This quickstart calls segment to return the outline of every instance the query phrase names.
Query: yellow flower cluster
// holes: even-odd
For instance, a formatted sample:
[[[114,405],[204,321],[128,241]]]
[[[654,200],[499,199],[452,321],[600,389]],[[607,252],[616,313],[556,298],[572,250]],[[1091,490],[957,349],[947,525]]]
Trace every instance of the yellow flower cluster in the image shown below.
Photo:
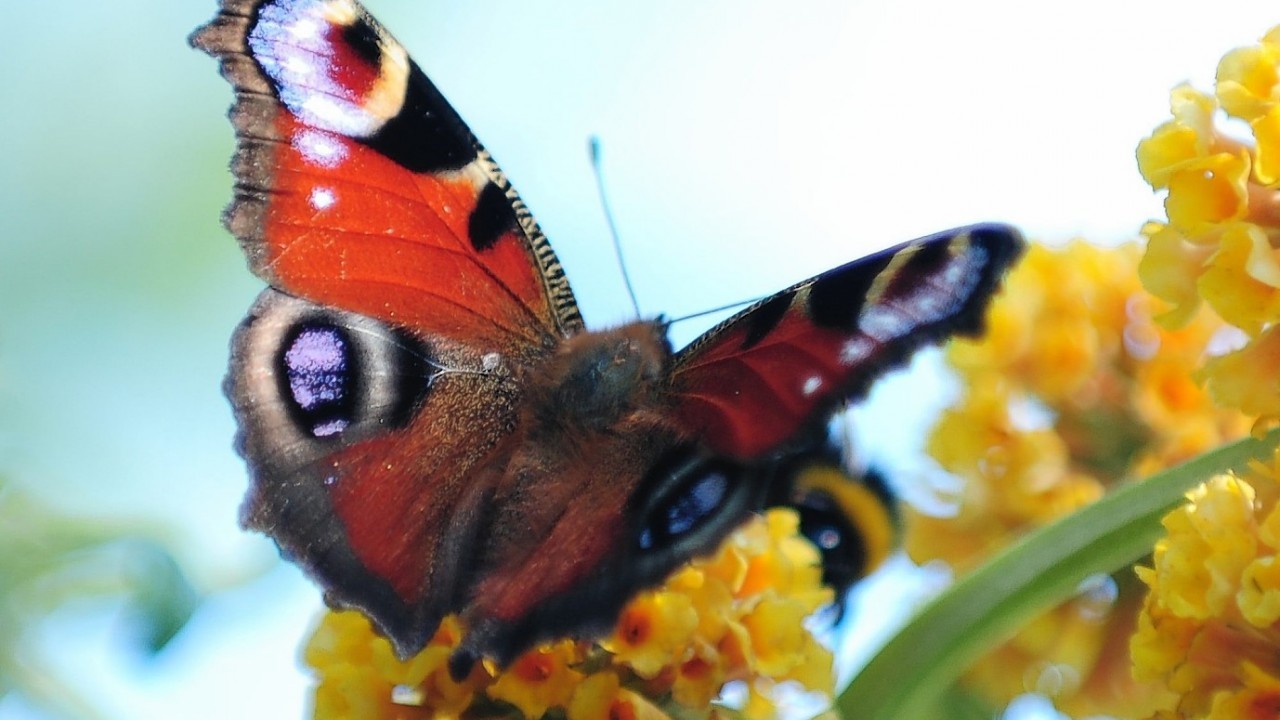
[[[804,618],[833,600],[831,591],[821,585],[820,554],[798,531],[798,516],[793,510],[775,509],[743,526],[728,538],[713,556],[692,561],[656,590],[639,595],[624,609],[613,635],[597,644],[564,640],[526,652],[503,671],[483,662],[460,684],[450,678],[446,660],[464,632],[453,617],[448,618],[422,653],[402,663],[359,612],[327,612],[303,654],[316,676],[314,717],[320,720],[408,720],[438,717],[542,717],[548,714],[573,720],[627,718],[712,717],[719,711],[714,702],[727,682],[740,681],[746,685],[745,717],[771,717],[776,713],[772,694],[777,685],[791,680],[806,689],[831,695],[834,682],[831,655],[805,627]]]
[[[1280,30],[1279,26],[1266,34],[1259,45],[1233,50],[1222,59],[1217,70],[1215,97],[1183,85],[1172,91],[1172,117],[1138,145],[1137,155],[1140,173],[1155,190],[1168,192],[1165,203],[1167,223],[1150,222],[1143,230],[1149,245],[1140,270],[1142,280],[1151,293],[1173,305],[1159,320],[1174,328],[1191,319],[1202,301],[1228,323],[1248,334],[1248,342],[1242,348],[1208,359],[1198,376],[1218,402],[1259,418],[1280,419],[1280,375],[1270,371],[1280,360],[1280,253],[1276,250],[1280,243]],[[1220,124],[1215,117],[1221,109],[1230,121]]]
[[[943,560],[961,573],[1028,532],[1094,501],[1116,483],[1168,466],[1247,433],[1250,421],[1237,413],[1218,410],[1190,376],[1203,360],[1203,347],[1224,325],[1207,313],[1196,313],[1176,330],[1156,324],[1136,274],[1140,251],[1134,246],[1106,249],[1075,241],[1059,250],[1034,245],[1006,279],[1005,290],[989,310],[986,333],[980,340],[952,342],[946,354],[962,380],[961,397],[932,430],[926,448],[944,469],[963,481],[947,513],[937,516],[907,508],[905,547],[915,562]],[[1127,716],[1147,713],[1160,696],[1158,687],[1136,688],[1128,679],[1125,641],[1140,603],[1140,585],[1119,576],[1034,622],[970,671],[966,683],[997,706],[1024,692],[1038,691],[1052,696],[1059,708],[1077,715],[1104,714]]]
[[[1280,716],[1280,509],[1276,504],[1280,494],[1280,457],[1278,453],[1270,464],[1254,463],[1243,479],[1232,475],[1217,476],[1187,494],[1188,502],[1162,519],[1167,535],[1156,544],[1151,568],[1138,568],[1139,577],[1150,588],[1131,647],[1135,676],[1165,682],[1179,697],[1174,710],[1166,709],[1152,715],[1153,720],[1272,720]]]

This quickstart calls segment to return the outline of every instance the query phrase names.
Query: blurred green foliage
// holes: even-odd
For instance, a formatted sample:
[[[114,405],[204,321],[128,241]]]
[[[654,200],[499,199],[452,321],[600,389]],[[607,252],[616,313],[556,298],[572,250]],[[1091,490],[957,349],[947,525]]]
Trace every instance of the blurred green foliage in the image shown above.
[[[155,539],[156,531],[145,532],[146,524],[75,517],[58,511],[8,483],[0,481],[0,582],[0,698],[10,694],[21,695],[26,702],[52,714],[82,718],[99,717],[93,703],[82,697],[75,679],[62,677],[48,661],[48,649],[39,639],[43,623],[58,610],[73,606],[122,602],[138,647],[149,654],[160,651],[189,620],[198,602],[197,593],[167,550]]]

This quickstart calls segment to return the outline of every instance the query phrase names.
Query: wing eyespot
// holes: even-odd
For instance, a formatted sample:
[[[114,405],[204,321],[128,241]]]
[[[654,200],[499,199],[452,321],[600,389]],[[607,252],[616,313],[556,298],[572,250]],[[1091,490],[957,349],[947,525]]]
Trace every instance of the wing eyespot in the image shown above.
[[[727,524],[736,522],[750,505],[744,497],[751,486],[745,468],[725,459],[706,454],[691,446],[680,446],[667,454],[651,471],[634,537],[635,547],[642,553],[660,552],[690,542],[696,542],[704,535],[715,534]]]
[[[282,395],[295,423],[316,438],[326,438],[338,435],[355,421],[356,399],[359,395],[359,374],[354,367],[351,342],[344,331],[335,325],[316,322],[303,322],[284,336],[277,362]]]
[[[432,381],[444,371],[434,349],[422,340],[367,317],[321,306],[269,289],[263,292],[233,342],[232,372],[227,387],[239,420],[259,437],[316,457],[333,449],[333,443],[345,443],[407,425],[431,395]]]

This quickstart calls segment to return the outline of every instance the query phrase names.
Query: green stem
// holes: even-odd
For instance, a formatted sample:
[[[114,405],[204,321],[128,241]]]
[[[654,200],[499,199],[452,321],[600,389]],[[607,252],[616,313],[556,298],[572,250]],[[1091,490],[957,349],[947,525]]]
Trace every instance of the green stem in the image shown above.
[[[1274,431],[1261,440],[1249,439],[1228,445],[1144,480],[1112,492],[1098,502],[1029,535],[959,581],[930,603],[874,657],[836,701],[842,717],[861,720],[915,720],[932,715],[946,691],[972,662],[1038,614],[1075,595],[1082,581],[1091,576],[1112,573],[1147,556],[1163,532],[1160,520],[1183,500],[1184,492],[1212,476],[1231,470],[1241,472],[1250,460],[1269,457],[1280,439],[1280,431]]]

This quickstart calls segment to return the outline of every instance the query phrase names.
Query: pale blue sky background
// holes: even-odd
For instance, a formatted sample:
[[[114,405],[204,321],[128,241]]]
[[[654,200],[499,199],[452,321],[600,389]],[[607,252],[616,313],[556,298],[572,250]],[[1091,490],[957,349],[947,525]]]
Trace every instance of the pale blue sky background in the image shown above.
[[[1251,41],[1280,19],[1274,0],[1146,0],[1044,4],[1010,0],[807,2],[661,0],[647,3],[370,0],[371,9],[397,35],[504,166],[554,243],[592,326],[626,320],[630,312],[596,199],[584,145],[590,132],[603,139],[606,178],[634,284],[645,312],[678,315],[764,294],[885,245],[943,228],[983,220],[1013,221],[1035,237],[1060,241],[1078,233],[1104,243],[1130,238],[1160,207],[1133,170],[1132,147],[1166,115],[1168,88],[1187,78],[1207,89],[1221,53]],[[220,389],[229,335],[260,287],[216,217],[229,197],[230,93],[211,60],[185,47],[186,34],[213,14],[213,0],[65,0],[59,3],[8,3],[0,71],[0,475],[73,511],[151,521],[201,588],[217,588],[261,572],[260,580],[211,600],[165,654],[145,661],[127,651],[113,606],[63,612],[45,630],[48,653],[108,715],[125,718],[301,716],[305,691],[292,659],[318,604],[314,590],[291,568],[275,565],[270,543],[238,531],[235,520],[245,474],[230,446],[233,425]],[[884,408],[876,445],[908,446],[931,399],[906,386]],[[21,702],[0,701],[0,719],[32,717]],[[707,325],[680,326],[683,341]]]

